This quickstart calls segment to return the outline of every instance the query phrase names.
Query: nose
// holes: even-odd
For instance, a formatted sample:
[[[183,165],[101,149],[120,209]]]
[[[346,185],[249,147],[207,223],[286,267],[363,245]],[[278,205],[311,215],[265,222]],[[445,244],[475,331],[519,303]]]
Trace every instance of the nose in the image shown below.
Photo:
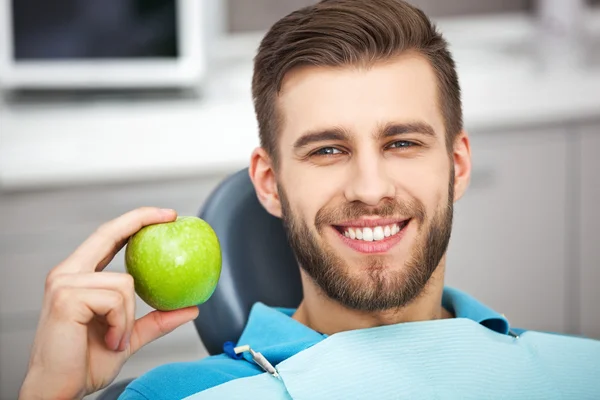
[[[357,161],[354,167],[345,190],[345,197],[349,202],[358,201],[370,206],[377,206],[382,200],[387,199],[394,198],[395,194],[395,186],[389,176],[386,172],[382,161],[377,158],[365,158]]]

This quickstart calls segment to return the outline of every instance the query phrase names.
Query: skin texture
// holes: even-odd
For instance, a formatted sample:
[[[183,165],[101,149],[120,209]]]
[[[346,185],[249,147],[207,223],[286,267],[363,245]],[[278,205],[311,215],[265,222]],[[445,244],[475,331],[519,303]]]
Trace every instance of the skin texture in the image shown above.
[[[166,311],[202,304],[211,296],[215,289],[221,272],[221,255],[219,242],[215,233],[208,223],[196,217],[178,217],[176,222],[172,222],[144,227],[130,239],[126,249],[125,259],[127,271],[134,277],[136,293],[149,305],[156,309]]]
[[[427,60],[415,53],[406,53],[394,59],[365,68],[346,67],[330,68],[309,66],[293,69],[284,79],[278,102],[278,109],[284,120],[278,137],[279,165],[275,167],[267,153],[260,147],[253,152],[250,173],[260,201],[272,215],[283,218],[300,262],[304,299],[293,318],[320,332],[331,334],[340,331],[408,321],[428,320],[452,316],[440,306],[444,283],[445,253],[451,221],[452,204],[462,196],[468,185],[471,168],[469,139],[465,131],[459,133],[451,150],[446,147],[444,121],[440,111],[435,76]],[[384,253],[366,254],[355,250],[344,244],[331,225],[350,219],[375,219],[383,217],[412,218],[400,242]],[[391,125],[409,126],[389,135],[381,135]],[[326,131],[339,134],[316,135],[322,140],[308,141],[302,137]],[[345,285],[346,290],[336,291],[331,288]],[[431,236],[440,236],[435,244],[431,242]]]

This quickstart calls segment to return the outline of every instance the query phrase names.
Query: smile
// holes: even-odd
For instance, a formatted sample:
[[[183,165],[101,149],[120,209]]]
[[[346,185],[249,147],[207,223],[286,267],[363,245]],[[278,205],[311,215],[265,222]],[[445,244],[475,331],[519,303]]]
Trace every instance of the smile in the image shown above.
[[[403,227],[409,222],[405,221],[398,224],[395,223],[391,225],[359,228],[361,227],[351,227],[343,228],[343,233],[345,237],[355,240],[374,241],[379,241],[391,236],[398,234]]]
[[[334,229],[345,244],[357,251],[363,253],[381,253],[389,250],[401,240],[406,227],[409,223],[410,219],[401,221],[379,220],[367,220],[355,221],[342,225],[333,226]]]

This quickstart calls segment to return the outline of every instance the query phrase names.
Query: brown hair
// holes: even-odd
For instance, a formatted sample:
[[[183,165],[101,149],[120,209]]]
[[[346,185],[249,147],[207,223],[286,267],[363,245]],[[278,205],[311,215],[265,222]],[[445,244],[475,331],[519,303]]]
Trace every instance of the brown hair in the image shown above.
[[[439,101],[445,124],[447,149],[451,151],[454,139],[462,128],[462,109],[460,97],[460,88],[454,62],[445,40],[430,20],[422,11],[402,0],[324,0],[316,4],[297,10],[275,23],[264,37],[255,58],[252,85],[253,100],[258,123],[261,146],[267,151],[277,166],[277,134],[283,121],[276,108],[276,101],[285,75],[293,68],[307,65],[332,67],[353,66],[370,66],[377,62],[386,60],[410,50],[417,51],[430,62],[438,79]]]

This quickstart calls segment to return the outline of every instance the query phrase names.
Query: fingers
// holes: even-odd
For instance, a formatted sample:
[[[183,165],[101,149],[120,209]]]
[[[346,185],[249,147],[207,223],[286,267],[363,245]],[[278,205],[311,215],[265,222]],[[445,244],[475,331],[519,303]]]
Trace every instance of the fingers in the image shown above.
[[[97,290],[85,292],[90,301],[94,301],[90,307],[91,311],[98,315],[104,315],[108,325],[108,329],[105,335],[105,342],[108,348],[112,350],[118,350],[121,343],[126,334],[127,322],[127,316],[124,305],[124,300],[118,292],[101,289],[95,289]],[[102,295],[102,301],[98,300]]]
[[[62,272],[90,272],[103,269],[120,249],[124,246],[128,238],[145,226],[159,223],[170,222],[176,219],[176,212],[173,210],[148,207],[143,207],[129,212],[106,223],[100,227],[82,244],[77,248],[75,252],[58,267],[56,269]]]
[[[75,314],[66,318],[79,318],[75,321],[84,324],[90,321],[93,316],[89,314],[89,310],[96,315],[105,316],[109,329],[105,338],[106,344],[111,349],[126,350],[135,320],[135,295],[133,278],[128,274],[108,272],[100,273],[72,274],[55,275],[47,280],[46,292],[55,314],[59,316],[69,311]],[[81,291],[105,295],[104,302],[98,302],[96,297],[81,295]],[[103,307],[114,301],[119,309],[108,312]],[[83,312],[80,307],[84,307]],[[110,294],[106,292],[115,292]]]
[[[198,308],[194,306],[172,311],[154,311],[135,321],[135,295],[133,278],[128,274],[109,272],[97,273],[93,272],[84,274],[65,274],[55,275],[47,280],[47,295],[50,299],[46,302],[52,306],[51,314],[58,318],[86,325],[96,316],[104,316],[109,327],[105,336],[105,341],[108,349],[123,351],[129,347],[131,355],[147,344],[159,338],[180,326],[195,319],[198,315]]]
[[[127,316],[125,310],[124,299],[119,291],[103,289],[75,288],[67,287],[55,293],[52,303],[52,314],[54,318],[65,321],[78,323],[83,326],[89,324],[91,320],[97,316],[102,316],[105,318],[108,328],[105,338],[108,347],[113,350],[117,349],[125,332],[127,324]]]
[[[135,312],[136,306],[135,297],[134,282],[133,277],[127,274],[123,275],[128,277],[127,281],[124,286],[121,290],[125,290],[127,292],[125,300],[126,326],[125,333],[121,340],[117,349],[121,351],[125,350],[129,347],[129,343],[135,322]]]
[[[195,319],[198,315],[199,309],[195,306],[172,311],[153,311],[136,321],[133,330],[131,337],[130,346],[131,355],[147,344],[171,332],[178,327]]]

